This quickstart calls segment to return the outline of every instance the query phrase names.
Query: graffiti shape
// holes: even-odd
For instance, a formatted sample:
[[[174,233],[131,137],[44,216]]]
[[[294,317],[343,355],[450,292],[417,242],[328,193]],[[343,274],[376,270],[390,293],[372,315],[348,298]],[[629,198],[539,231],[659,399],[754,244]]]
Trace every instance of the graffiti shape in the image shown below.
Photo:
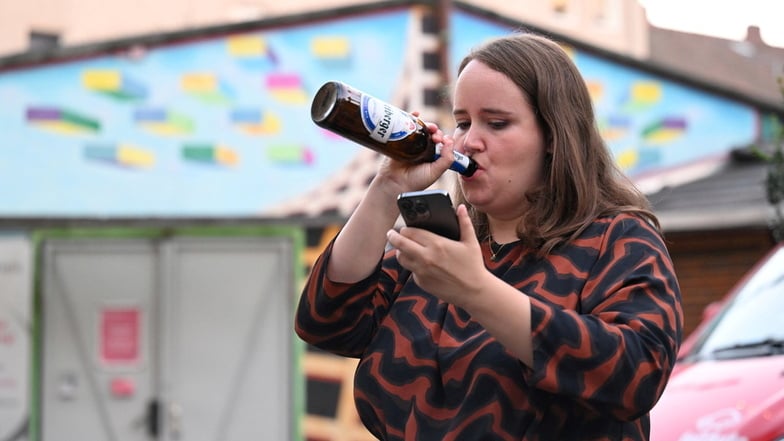
[[[616,161],[621,169],[628,173],[636,173],[658,167],[662,166],[662,154],[660,149],[656,148],[629,148],[622,151],[616,156]]]
[[[299,74],[279,73],[271,74],[266,77],[266,88],[277,101],[287,104],[303,104],[307,102],[307,97]]]
[[[577,56],[577,51],[574,46],[563,43],[559,43],[559,45],[566,53],[570,58],[574,60]]]
[[[323,36],[312,38],[310,46],[312,56],[316,59],[327,65],[344,66],[350,62],[350,42],[348,38],[339,36]]]
[[[604,94],[604,85],[601,81],[593,80],[586,80],[586,85],[588,89],[592,102],[597,103],[603,98]]]
[[[203,144],[185,144],[182,149],[182,157],[185,161],[211,165],[226,166],[233,166],[239,163],[239,155],[232,149],[221,145]]]
[[[89,160],[98,161],[129,168],[148,168],[154,165],[155,161],[155,155],[151,152],[145,149],[131,145],[125,144],[117,145],[86,145],[83,152],[85,158]]]
[[[600,132],[604,140],[608,142],[611,142],[619,140],[626,136],[631,126],[631,120],[625,116],[617,115],[610,115],[609,117],[603,118],[599,121],[599,126]]]
[[[639,112],[647,110],[661,101],[662,97],[662,89],[660,83],[651,81],[636,81],[631,84],[628,96],[626,102],[621,106],[626,112]]]
[[[277,57],[270,47],[264,37],[257,35],[240,35],[230,37],[226,40],[228,52],[236,61],[246,68],[257,69],[262,69],[277,65]]]
[[[233,109],[230,115],[231,123],[236,127],[247,134],[256,135],[270,135],[280,133],[282,129],[282,118],[271,112],[263,112],[258,109],[244,109]]]
[[[88,90],[94,91],[120,100],[137,100],[146,98],[148,91],[146,86],[138,82],[133,80],[126,75],[116,70],[106,69],[90,69],[83,72],[81,77],[82,85]]]
[[[637,150],[630,148],[631,149],[626,149],[620,152],[616,155],[616,162],[621,169],[627,172],[638,164],[639,160],[639,155]]]
[[[193,72],[184,74],[181,76],[181,87],[184,92],[205,102],[211,104],[224,104],[228,103],[233,95],[231,88],[225,84],[213,73],[205,73]]]
[[[276,164],[285,165],[312,165],[315,161],[315,156],[311,149],[304,146],[283,144],[271,146],[266,149],[266,156],[269,161]]]
[[[681,136],[685,131],[687,127],[687,123],[685,119],[680,117],[667,117],[648,125],[642,132],[642,136],[646,143],[651,144],[666,144]]]
[[[100,122],[88,116],[64,109],[55,107],[28,107],[26,113],[26,119],[28,123],[41,128],[55,132],[65,134],[77,134],[94,133],[100,131]]]
[[[318,128],[318,132],[325,138],[331,141],[338,141],[345,142],[345,138],[344,138],[337,134],[331,131],[322,128]]]
[[[149,132],[161,135],[180,135],[192,133],[195,127],[192,119],[187,116],[161,108],[142,108],[136,110],[133,116],[134,122]]]

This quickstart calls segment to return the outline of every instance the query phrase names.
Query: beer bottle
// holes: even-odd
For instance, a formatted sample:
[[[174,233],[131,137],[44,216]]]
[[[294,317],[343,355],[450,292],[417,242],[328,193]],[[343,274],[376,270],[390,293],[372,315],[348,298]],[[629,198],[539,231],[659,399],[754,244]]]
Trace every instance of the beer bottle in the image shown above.
[[[424,122],[411,114],[338,81],[330,81],[321,86],[314,97],[311,108],[311,117],[315,124],[354,142],[397,160],[412,163],[433,162],[440,156],[441,145],[434,143]],[[454,151],[455,162],[449,168],[469,177],[476,171],[477,165],[471,158]]]

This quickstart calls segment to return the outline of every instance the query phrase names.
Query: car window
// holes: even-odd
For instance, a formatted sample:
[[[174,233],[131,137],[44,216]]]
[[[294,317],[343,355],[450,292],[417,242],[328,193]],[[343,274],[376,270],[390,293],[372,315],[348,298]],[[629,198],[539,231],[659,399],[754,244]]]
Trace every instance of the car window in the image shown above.
[[[784,248],[780,248],[765,264],[761,266],[719,314],[700,343],[694,348],[698,357],[707,357],[729,348],[753,345],[764,342],[781,344],[784,339]]]

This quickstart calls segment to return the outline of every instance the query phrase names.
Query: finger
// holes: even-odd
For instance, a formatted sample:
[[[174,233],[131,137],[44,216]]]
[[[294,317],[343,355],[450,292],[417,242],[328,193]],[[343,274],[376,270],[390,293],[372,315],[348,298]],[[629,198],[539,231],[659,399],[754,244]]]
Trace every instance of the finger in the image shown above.
[[[475,236],[476,234],[470,217],[468,213],[468,210],[465,204],[460,204],[456,210],[460,228],[460,241],[463,242],[471,239],[476,240]]]
[[[413,269],[414,263],[418,252],[421,252],[423,247],[415,241],[394,230],[389,230],[387,233],[387,238],[390,244],[395,250],[395,254],[398,261],[404,268]],[[408,230],[406,234],[415,233],[415,228],[402,227],[401,231]]]
[[[450,163],[455,160],[454,155],[454,148],[453,143],[449,142],[443,142],[442,145],[442,153],[443,151],[447,152],[441,154],[445,156],[450,159]]]
[[[398,248],[401,236],[395,229],[391,229],[387,231],[386,235],[388,243],[394,248]]]
[[[421,247],[417,241],[411,237],[416,235],[416,228],[408,227],[403,226],[399,232],[391,228],[387,233],[387,239],[391,246],[400,251],[407,252],[413,252],[417,247]]]
[[[454,150],[451,143],[444,144],[439,142],[436,146],[436,153],[438,157],[437,161],[441,161],[446,163],[451,166],[454,160],[454,153],[453,155]]]

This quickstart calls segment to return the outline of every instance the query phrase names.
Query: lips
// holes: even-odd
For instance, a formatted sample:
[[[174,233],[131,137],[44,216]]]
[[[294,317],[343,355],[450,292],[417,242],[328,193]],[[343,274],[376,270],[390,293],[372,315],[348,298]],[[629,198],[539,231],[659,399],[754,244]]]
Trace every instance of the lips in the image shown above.
[[[470,176],[461,175],[460,178],[465,181],[471,181],[473,180],[484,171],[484,168],[478,163],[477,162],[477,167],[473,174]]]

